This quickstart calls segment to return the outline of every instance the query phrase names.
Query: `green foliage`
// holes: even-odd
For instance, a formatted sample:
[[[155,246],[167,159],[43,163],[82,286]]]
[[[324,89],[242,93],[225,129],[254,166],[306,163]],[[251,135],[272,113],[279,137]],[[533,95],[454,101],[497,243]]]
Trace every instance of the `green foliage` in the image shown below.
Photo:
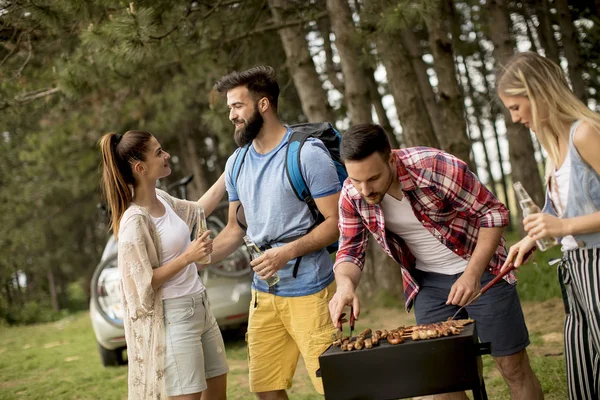
[[[5,300],[0,299],[0,318],[8,324],[10,325],[15,324],[30,324],[55,321],[65,317],[67,315],[66,311],[56,312],[54,311],[48,302],[28,301],[23,304],[15,305],[8,305]]]
[[[410,29],[428,22],[434,14],[435,9],[439,7],[440,0],[421,0],[417,1],[405,0],[399,1],[380,0],[367,3],[365,12],[362,17],[367,23],[371,23],[377,26],[379,31],[384,34],[389,34],[400,33],[405,29],[410,28]]]
[[[544,252],[536,251],[536,253],[531,261],[519,268],[517,273],[518,283],[517,287],[521,301],[543,301],[554,298],[561,298],[561,293],[557,275],[557,265],[550,266],[548,261],[562,257],[558,245]]]
[[[552,267],[549,263],[551,260],[560,259],[562,255],[560,250],[560,246],[555,246],[544,252],[536,250],[533,257],[528,263],[521,266],[516,273],[518,281],[517,288],[521,301],[545,301],[549,299],[562,298],[557,276],[556,263]],[[517,233],[513,232],[506,235],[507,247],[517,242],[519,238]]]
[[[15,323],[30,323],[36,319],[53,318],[54,312],[49,312],[50,294],[49,271],[53,273],[58,309],[79,309],[85,307],[89,282],[107,237],[106,219],[95,206],[102,201],[98,185],[100,160],[97,142],[104,132],[143,129],[153,131],[173,157],[173,179],[186,175],[195,167],[203,169],[208,181],[198,183],[207,187],[222,170],[227,157],[233,150],[232,132],[225,106],[211,109],[208,93],[219,77],[233,69],[242,69],[258,63],[270,63],[279,70],[285,119],[295,123],[302,114],[298,97],[282,62],[285,56],[276,31],[253,35],[252,30],[263,27],[260,16],[267,10],[261,0],[248,0],[240,7],[234,1],[216,8],[203,2],[178,2],[150,0],[133,3],[107,0],[79,1],[40,0],[35,2],[0,2],[4,12],[0,15],[0,37],[5,46],[0,48],[0,61],[4,61],[0,74],[0,149],[6,156],[0,159],[0,295],[3,300],[0,318]],[[19,291],[8,283],[17,271],[27,275],[28,286]]]
[[[586,72],[583,75],[584,80],[588,86],[588,94],[589,98],[596,99],[596,111],[600,111],[600,106],[597,101],[598,95],[600,91],[600,49],[598,45],[600,41],[600,16],[594,16],[587,14],[583,14],[583,18],[579,19],[576,23],[579,29],[579,33],[580,52],[582,64]]]
[[[366,303],[370,309],[372,307],[395,308],[404,308],[404,302],[401,294],[399,297],[398,293],[392,293],[384,289],[380,289],[373,294],[370,298],[366,299]]]
[[[89,297],[85,290],[86,286],[83,282],[79,281],[70,282],[67,287],[67,296],[68,300],[67,305],[67,309],[70,311],[82,311],[87,309],[89,304]]]
[[[106,218],[96,207],[100,201],[98,140],[105,131],[152,130],[174,157],[172,180],[199,170],[207,177],[200,187],[207,187],[220,172],[235,146],[225,104],[210,97],[213,85],[224,73],[266,63],[276,68],[281,88],[280,110],[284,123],[304,121],[301,105],[288,69],[286,57],[269,12],[268,3],[262,0],[197,2],[161,0],[122,1],[118,0],[72,1],[68,0],[0,1],[0,151],[5,156],[0,158],[0,295],[3,310],[14,310],[34,298],[42,310],[51,303],[48,276],[54,275],[58,309],[78,308],[85,302],[69,288],[69,282],[78,282],[85,292],[107,237]],[[365,63],[371,65],[371,33],[395,34],[406,28],[414,30],[426,54],[425,26],[440,0],[401,1],[377,0],[354,3],[364,36],[350,39],[364,42]],[[492,61],[487,31],[485,9],[479,1],[455,2],[460,13],[463,32],[476,31],[458,50],[486,74]],[[598,21],[587,11],[575,12],[581,43],[581,51],[591,95],[598,90]],[[544,273],[524,266],[520,272],[523,295],[539,299],[557,295],[548,268]],[[323,2],[294,2],[286,19],[289,24],[314,20],[315,13],[325,10]],[[21,293],[9,284],[16,272],[27,274],[29,284]],[[488,119],[489,92],[473,103],[484,111],[482,115]],[[346,105],[340,103],[337,112],[343,119]],[[483,59],[471,56],[485,47]],[[30,321],[25,315],[10,321]],[[36,315],[37,310],[27,308],[27,315]],[[313,55],[321,50],[311,45]]]

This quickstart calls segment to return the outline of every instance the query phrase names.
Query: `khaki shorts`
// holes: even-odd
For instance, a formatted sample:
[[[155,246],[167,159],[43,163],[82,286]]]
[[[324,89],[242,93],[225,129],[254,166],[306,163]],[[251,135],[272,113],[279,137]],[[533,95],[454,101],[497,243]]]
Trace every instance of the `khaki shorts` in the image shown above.
[[[307,371],[316,391],[320,394],[324,393],[321,378],[316,378],[316,372],[319,367],[318,358],[329,346],[338,333],[331,320],[328,305],[336,290],[334,281],[328,287],[315,294],[299,297],[283,297],[252,290],[247,338],[248,346],[249,382],[251,392],[262,392],[289,389],[292,385],[292,381],[300,353],[302,355]]]
[[[177,298],[163,300],[166,332],[165,333],[166,344],[165,363],[165,388],[168,396],[176,396],[201,392],[207,389],[206,380],[227,373],[228,369],[224,344],[221,333],[209,305],[205,290],[204,292]]]

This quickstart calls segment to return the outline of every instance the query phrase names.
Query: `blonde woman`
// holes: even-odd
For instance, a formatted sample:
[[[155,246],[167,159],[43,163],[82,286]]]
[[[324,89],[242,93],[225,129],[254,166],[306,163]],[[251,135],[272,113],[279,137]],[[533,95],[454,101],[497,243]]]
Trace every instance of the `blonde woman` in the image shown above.
[[[170,175],[169,156],[151,133],[143,131],[129,131],[122,135],[111,133],[104,135],[100,141],[103,163],[102,185],[111,211],[111,227],[118,240],[118,265],[122,278],[125,332],[128,349],[128,399],[164,399],[166,395],[174,400],[226,399],[226,374],[228,370],[223,339],[207,301],[205,287],[198,277],[196,263],[212,253],[212,242],[207,231],[191,239],[191,233],[198,232],[199,212],[202,208],[207,216],[214,210],[225,191],[223,175],[216,183],[197,203],[178,199],[155,188],[157,180]]]
[[[516,266],[521,265],[538,239],[549,237],[558,239],[562,245],[563,257],[558,271],[567,313],[565,324],[565,350],[567,369],[567,379],[570,399],[599,399],[600,393],[600,116],[589,109],[572,93],[560,67],[549,60],[534,53],[520,53],[513,57],[498,77],[498,96],[510,111],[513,122],[521,123],[533,131],[548,155],[548,164],[546,202],[543,212],[527,216],[523,222],[528,235],[510,249],[505,266],[514,260]]]

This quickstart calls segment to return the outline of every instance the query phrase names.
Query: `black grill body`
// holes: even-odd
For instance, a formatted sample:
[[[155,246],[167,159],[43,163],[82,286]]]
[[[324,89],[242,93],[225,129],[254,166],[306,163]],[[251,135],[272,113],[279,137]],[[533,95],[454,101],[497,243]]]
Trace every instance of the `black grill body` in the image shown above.
[[[396,399],[467,390],[473,390],[474,400],[487,400],[482,371],[481,355],[490,353],[489,343],[479,344],[475,324],[465,325],[460,335],[415,341],[408,339],[403,343],[391,346],[386,340],[380,340],[379,346],[368,349],[343,351],[338,347],[331,346],[319,357],[320,369],[317,373],[322,376],[326,399],[339,400],[379,400]]]

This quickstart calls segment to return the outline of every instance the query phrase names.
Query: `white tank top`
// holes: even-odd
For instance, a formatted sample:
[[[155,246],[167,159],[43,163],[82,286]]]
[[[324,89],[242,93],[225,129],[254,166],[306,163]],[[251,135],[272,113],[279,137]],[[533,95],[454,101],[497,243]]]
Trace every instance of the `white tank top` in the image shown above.
[[[165,214],[157,218],[152,217],[160,238],[161,244],[161,261],[163,266],[183,253],[191,242],[190,237],[190,231],[187,225],[174,211],[165,201],[158,196],[159,199],[165,207]],[[189,295],[204,291],[205,288],[198,275],[196,265],[191,263],[162,285],[162,299],[169,299]]]
[[[449,275],[457,274],[463,272],[466,268],[468,262],[450,250],[428,231],[415,216],[409,201],[405,196],[400,202],[392,196],[386,194],[381,203],[385,219],[385,224],[386,228],[399,236],[404,240],[411,252],[416,257],[416,268],[423,271]]]
[[[549,191],[551,199],[558,217],[561,219],[567,206],[569,190],[569,182],[571,170],[571,160],[570,153],[567,151],[567,155],[561,167],[557,170],[553,171],[555,179],[554,181],[556,187]],[[579,247],[575,239],[571,234],[561,239],[562,251],[571,250]]]

